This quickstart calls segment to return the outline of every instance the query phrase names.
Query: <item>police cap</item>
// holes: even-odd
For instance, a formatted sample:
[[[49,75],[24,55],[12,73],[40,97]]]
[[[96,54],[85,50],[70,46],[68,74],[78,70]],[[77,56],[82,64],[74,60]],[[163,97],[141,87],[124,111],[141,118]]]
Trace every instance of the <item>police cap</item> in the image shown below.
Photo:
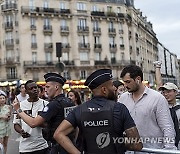
[[[84,85],[89,87],[91,90],[96,88],[100,85],[107,81],[112,80],[112,70],[108,69],[101,69],[97,70],[90,75],[86,80],[84,84]]]
[[[64,84],[66,81],[66,79],[60,75],[56,73],[48,73],[44,75],[44,78],[46,82],[52,81],[57,82],[63,85],[64,85]]]

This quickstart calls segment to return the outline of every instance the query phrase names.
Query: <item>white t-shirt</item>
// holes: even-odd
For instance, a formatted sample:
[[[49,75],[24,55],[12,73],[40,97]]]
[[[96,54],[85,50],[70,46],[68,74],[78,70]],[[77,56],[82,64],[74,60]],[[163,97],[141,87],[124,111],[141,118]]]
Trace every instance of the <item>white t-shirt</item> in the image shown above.
[[[28,125],[21,119],[14,118],[13,123],[16,124],[16,123],[21,124],[22,128],[26,132],[28,132],[31,136],[27,138],[20,137],[19,150],[19,152],[31,152],[36,151],[47,148],[48,146],[48,145],[45,139],[43,138],[42,133],[42,129],[43,128],[39,127],[32,128]],[[48,104],[48,102],[44,100],[39,98],[40,99],[36,102],[28,102],[28,100],[23,100],[25,101],[20,102],[20,107],[24,112],[28,112],[30,116],[35,117],[37,117],[38,113],[38,111],[42,111],[44,107]],[[16,115],[17,114],[13,115],[16,116]]]
[[[19,101],[20,102],[21,102],[29,98],[29,95],[27,93],[25,97],[22,96],[21,93],[17,95],[17,97]]]

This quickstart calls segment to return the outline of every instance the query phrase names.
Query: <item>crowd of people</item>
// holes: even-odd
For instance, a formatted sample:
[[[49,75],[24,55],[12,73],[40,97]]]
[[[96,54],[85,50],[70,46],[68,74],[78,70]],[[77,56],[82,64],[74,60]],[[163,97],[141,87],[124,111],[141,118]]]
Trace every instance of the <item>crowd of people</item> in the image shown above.
[[[43,76],[46,83],[44,87],[40,86],[33,80],[28,80],[25,84],[21,84],[19,88],[19,93],[11,97],[12,103],[9,105],[6,92],[0,91],[0,142],[3,146],[6,154],[8,139],[11,133],[11,118],[13,114],[13,120],[14,130],[20,135],[19,148],[19,154],[78,154],[82,153],[89,154],[117,154],[132,153],[137,154],[146,152],[140,152],[143,147],[159,149],[171,149],[175,150],[180,149],[180,105],[176,104],[176,96],[178,92],[178,87],[173,83],[163,83],[160,72],[161,64],[156,62],[155,66],[157,87],[156,91],[148,87],[143,84],[143,73],[140,67],[135,65],[129,65],[124,67],[120,75],[121,81],[117,80],[113,80],[112,70],[108,69],[98,69],[88,76],[84,84],[92,91],[92,98],[85,102],[82,101],[80,93],[76,89],[72,89],[64,95],[63,86],[67,80],[58,73],[48,73]]]

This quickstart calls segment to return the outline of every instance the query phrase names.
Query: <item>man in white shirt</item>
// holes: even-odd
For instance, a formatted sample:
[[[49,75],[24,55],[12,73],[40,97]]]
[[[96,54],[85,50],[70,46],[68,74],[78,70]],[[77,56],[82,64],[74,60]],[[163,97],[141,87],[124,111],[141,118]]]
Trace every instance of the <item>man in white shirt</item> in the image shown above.
[[[167,100],[158,92],[149,88],[144,86],[142,82],[143,80],[143,74],[141,68],[137,66],[133,65],[129,65],[124,68],[121,73],[121,78],[123,79],[125,87],[126,87],[128,91],[122,94],[120,98],[120,102],[124,104],[128,108],[131,115],[138,129],[139,133],[143,140],[143,147],[150,148],[154,148],[163,149],[161,148],[170,149],[176,149],[175,144],[175,132],[173,122],[170,113]],[[136,154],[139,152],[135,152]]]
[[[45,139],[43,138],[42,133],[42,127],[38,127],[32,128],[28,125],[21,119],[16,115],[15,114],[14,122],[13,120],[15,131],[22,135],[21,136],[21,137],[19,145],[19,150],[20,154],[45,154],[47,151],[48,145]],[[20,108],[18,112],[22,112],[23,111],[27,114],[32,117],[37,117],[39,112],[41,112],[48,103],[48,102],[38,97],[39,91],[37,84],[32,80],[28,80],[25,85],[25,87],[26,91],[29,96],[29,98],[21,102],[20,103]]]
[[[29,96],[26,92],[25,88],[25,84],[21,84],[20,87],[20,92],[17,96],[17,97],[19,101],[20,102],[25,100],[29,98]]]

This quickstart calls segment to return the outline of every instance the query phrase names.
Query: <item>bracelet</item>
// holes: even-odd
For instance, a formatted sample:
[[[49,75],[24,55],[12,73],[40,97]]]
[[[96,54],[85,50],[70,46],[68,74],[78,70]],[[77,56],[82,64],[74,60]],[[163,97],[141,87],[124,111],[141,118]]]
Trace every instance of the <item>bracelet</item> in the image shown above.
[[[17,111],[17,113],[19,113],[24,112],[19,108]]]

